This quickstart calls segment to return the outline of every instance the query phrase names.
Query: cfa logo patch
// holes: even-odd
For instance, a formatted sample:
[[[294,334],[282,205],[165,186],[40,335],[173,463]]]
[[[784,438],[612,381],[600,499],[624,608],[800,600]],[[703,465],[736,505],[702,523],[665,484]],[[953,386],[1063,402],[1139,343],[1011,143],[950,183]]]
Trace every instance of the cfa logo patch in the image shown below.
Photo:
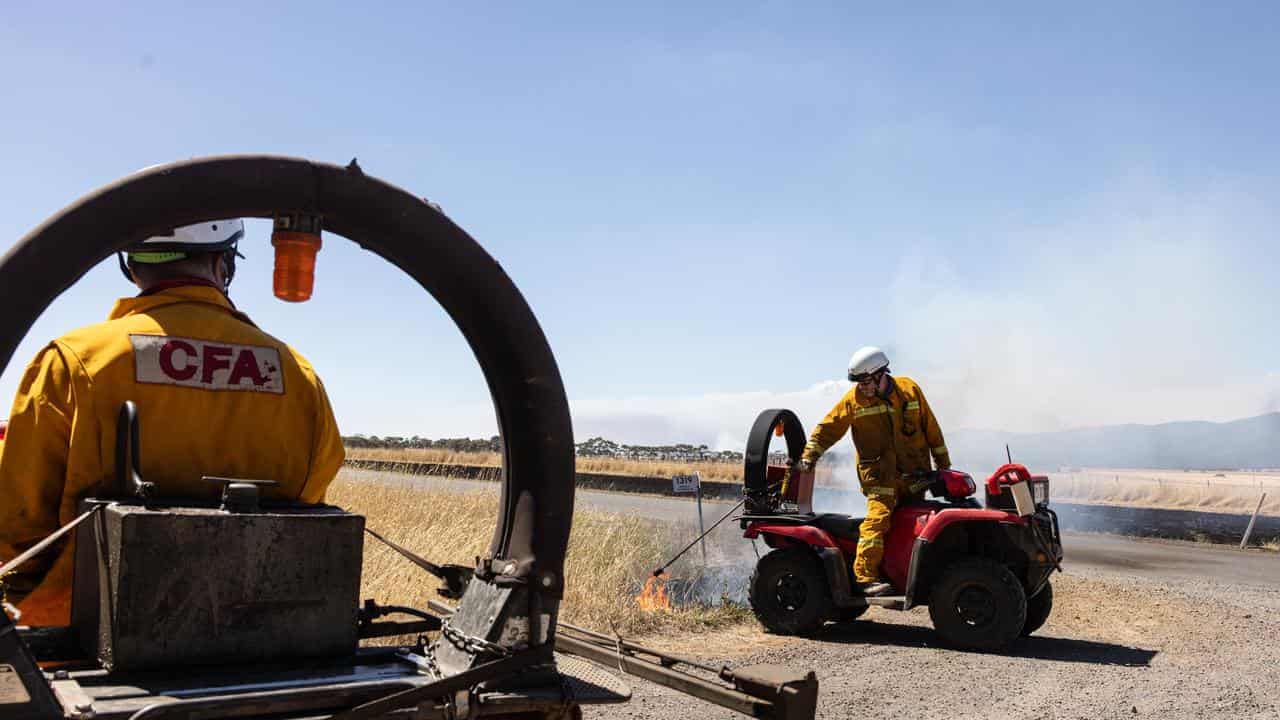
[[[270,347],[241,345],[170,336],[129,335],[133,345],[137,381],[141,383],[164,384],[212,390],[239,390],[284,394],[283,375],[278,349]]]

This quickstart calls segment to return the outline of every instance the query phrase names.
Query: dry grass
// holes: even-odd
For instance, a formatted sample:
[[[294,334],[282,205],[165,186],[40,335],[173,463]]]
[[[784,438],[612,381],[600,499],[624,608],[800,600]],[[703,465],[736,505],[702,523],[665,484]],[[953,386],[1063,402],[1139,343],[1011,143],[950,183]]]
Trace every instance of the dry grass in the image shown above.
[[[634,598],[650,570],[663,562],[671,551],[668,528],[657,523],[628,516],[577,510],[565,568],[567,586],[560,615],[565,621],[608,632],[612,628],[626,635],[639,637],[666,630],[685,632],[722,628],[750,621],[750,613],[742,607],[721,604],[647,613],[638,608]],[[327,501],[365,515],[370,528],[435,562],[470,565],[486,549],[493,530],[498,497],[496,489],[459,493],[428,490],[405,483],[363,481],[339,478],[329,490]],[[425,600],[434,597],[439,582],[371,538],[367,541],[361,595],[385,603],[425,607]]]
[[[1280,537],[1275,537],[1265,541],[1262,545],[1263,548],[1268,550],[1280,552]]]
[[[1280,516],[1280,488],[1265,486],[1207,482],[1189,482],[1174,478],[1136,476],[1131,474],[1079,474],[1051,473],[1051,494],[1054,499],[1089,503],[1177,509],[1189,509],[1241,514],[1251,514],[1257,508],[1261,493],[1266,492],[1266,498],[1260,514]]]
[[[742,478],[742,463],[716,462],[679,462],[634,460],[600,457],[577,457],[576,469],[580,472],[659,477],[666,477],[698,471],[703,479],[739,483]],[[500,466],[501,455],[491,452],[461,452],[439,449],[347,448],[347,457],[351,459],[363,459],[414,462]]]

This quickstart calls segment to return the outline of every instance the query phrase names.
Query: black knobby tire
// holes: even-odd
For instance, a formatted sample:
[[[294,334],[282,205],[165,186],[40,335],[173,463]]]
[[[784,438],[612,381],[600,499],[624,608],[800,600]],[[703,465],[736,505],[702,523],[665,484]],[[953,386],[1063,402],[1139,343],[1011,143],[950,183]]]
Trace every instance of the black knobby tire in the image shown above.
[[[803,635],[812,633],[821,627],[829,616],[831,604],[828,580],[818,557],[805,546],[773,550],[758,561],[750,580],[748,597],[753,612],[768,631],[780,634]]]
[[[1020,636],[1029,636],[1040,628],[1051,614],[1053,603],[1053,591],[1051,585],[1047,580],[1042,589],[1034,595],[1027,599],[1027,614],[1025,622]]]
[[[1007,567],[986,558],[970,558],[956,561],[945,570],[932,590],[929,611],[936,630],[946,642],[958,648],[982,650],[999,650],[1007,646],[1020,636],[1027,620],[1027,602],[1022,584]]]

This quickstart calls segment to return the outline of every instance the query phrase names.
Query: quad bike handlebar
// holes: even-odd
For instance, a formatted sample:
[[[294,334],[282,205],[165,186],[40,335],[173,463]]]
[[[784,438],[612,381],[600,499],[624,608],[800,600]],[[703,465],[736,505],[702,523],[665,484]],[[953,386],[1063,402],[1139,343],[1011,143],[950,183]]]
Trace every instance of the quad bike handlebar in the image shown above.
[[[796,463],[800,460],[807,438],[803,425],[792,411],[785,409],[768,409],[758,415],[749,433],[744,454],[744,492],[745,512],[750,515],[776,513],[786,491],[784,482],[777,480],[777,467],[771,474],[769,467],[769,447],[772,437],[780,433],[785,437],[792,477]],[[927,490],[936,497],[959,501],[974,494],[978,488],[970,475],[960,471],[946,469],[915,472],[904,476],[913,488],[918,487],[920,492]],[[997,474],[1012,466],[1005,466]]]

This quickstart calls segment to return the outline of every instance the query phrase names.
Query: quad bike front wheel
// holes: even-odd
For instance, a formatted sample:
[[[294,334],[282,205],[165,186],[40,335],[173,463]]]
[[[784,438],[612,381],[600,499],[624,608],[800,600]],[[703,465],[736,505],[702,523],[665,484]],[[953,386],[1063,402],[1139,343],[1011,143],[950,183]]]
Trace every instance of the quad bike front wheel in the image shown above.
[[[1053,603],[1053,591],[1051,585],[1047,580],[1040,591],[1027,599],[1027,617],[1021,633],[1022,637],[1029,636],[1040,628],[1051,614]]]
[[[775,549],[760,559],[752,575],[749,586],[749,601],[755,615],[768,631],[779,634],[796,635],[811,634],[821,627],[830,614],[831,600],[827,577],[817,557],[807,547]]]
[[[959,648],[989,651],[1003,649],[1020,636],[1027,621],[1027,600],[1021,582],[1004,566],[987,558],[968,558],[956,562],[946,569],[933,589],[929,606],[930,615],[936,630],[947,643]]]

